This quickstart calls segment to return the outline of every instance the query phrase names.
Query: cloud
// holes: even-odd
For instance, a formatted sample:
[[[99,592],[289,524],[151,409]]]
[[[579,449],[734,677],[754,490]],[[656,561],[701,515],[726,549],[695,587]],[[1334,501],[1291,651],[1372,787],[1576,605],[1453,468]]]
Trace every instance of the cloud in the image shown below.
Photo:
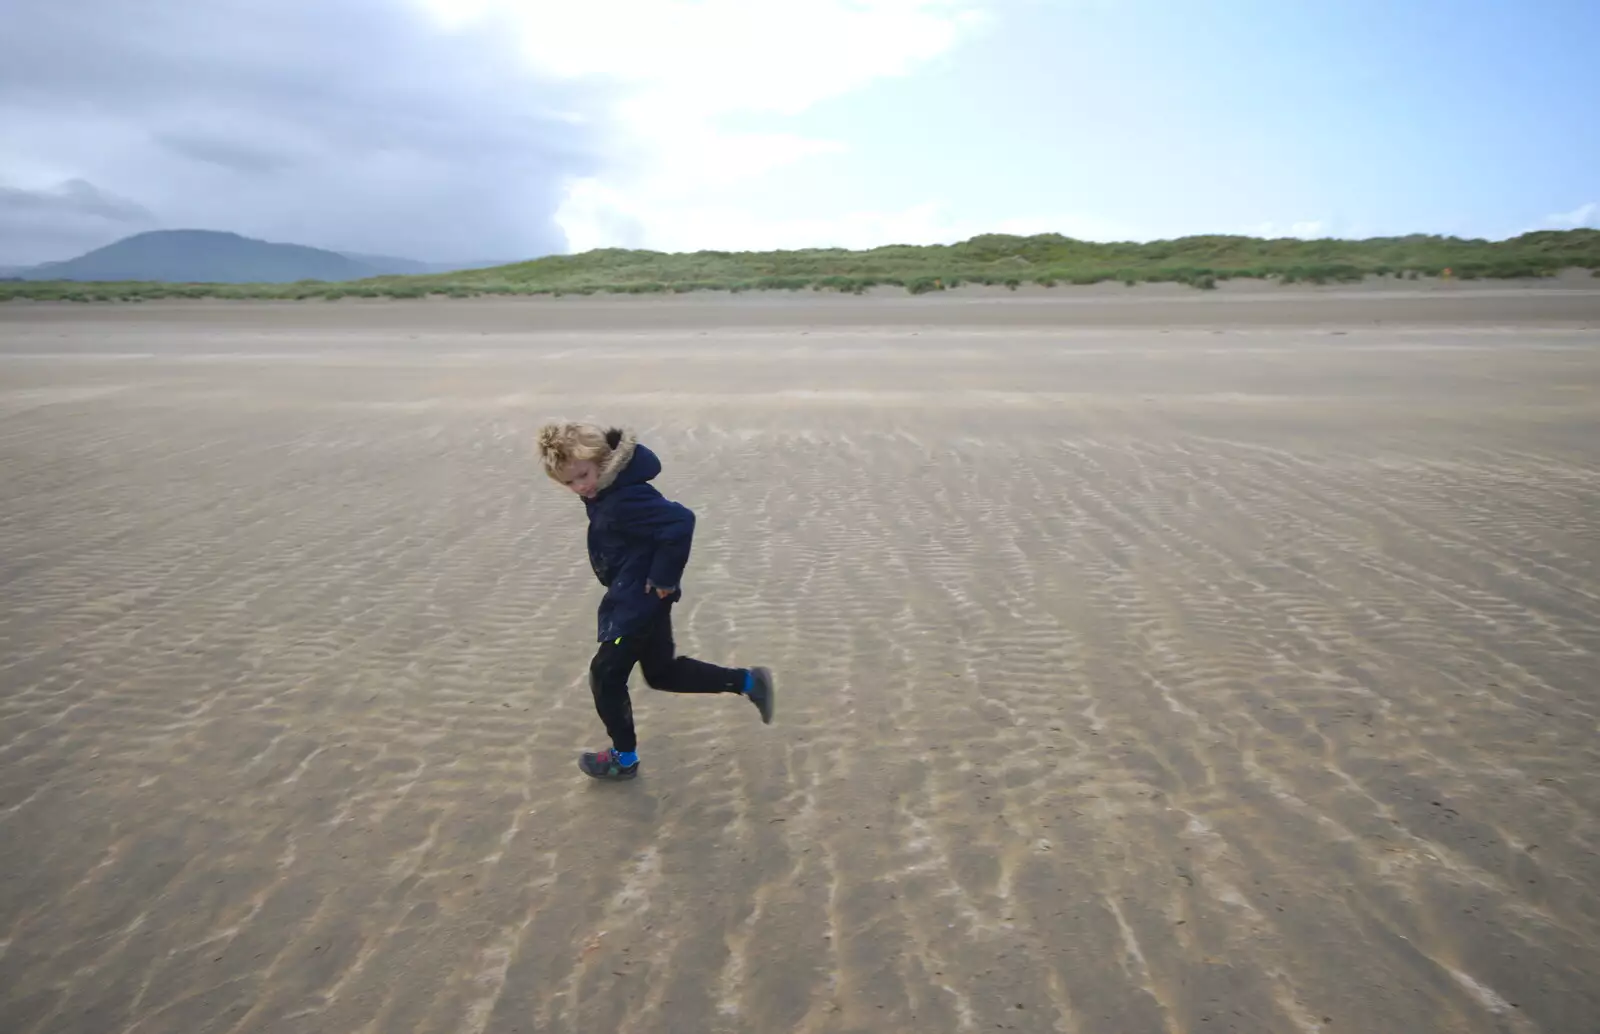
[[[1091,216],[1070,213],[976,222],[955,216],[945,201],[927,201],[890,211],[855,210],[824,218],[767,217],[754,219],[743,208],[706,202],[670,210],[650,212],[633,199],[591,184],[575,192],[564,212],[578,225],[595,225],[603,230],[591,241],[574,236],[574,247],[582,241],[591,246],[645,247],[670,251],[720,250],[757,251],[827,247],[865,249],[890,244],[924,245],[953,243],[986,233],[1025,235],[1057,233],[1083,240],[1118,241],[1139,239],[1130,227]]]
[[[134,223],[149,222],[152,217],[148,210],[132,201],[106,192],[81,179],[72,179],[46,190],[26,190],[0,186],[0,211],[13,218],[66,216],[102,220],[119,223]]]
[[[0,46],[0,198],[0,264],[62,259],[125,234],[128,225],[210,228],[346,250],[440,260],[516,259],[565,249],[565,237],[554,217],[571,182],[600,172],[608,133],[610,93],[600,84],[558,81],[530,65],[502,20],[488,12],[467,25],[445,26],[412,0],[206,0],[150,0],[134,5],[120,0],[10,0]],[[131,222],[107,214],[118,204],[141,215]]]
[[[288,155],[259,148],[246,141],[186,132],[167,132],[157,134],[154,139],[159,144],[178,156],[213,164],[232,171],[247,174],[268,174],[294,165],[294,159]]]
[[[1285,224],[1273,221],[1268,221],[1253,225],[1240,231],[1243,235],[1271,239],[1291,238],[1316,239],[1336,236],[1328,222],[1321,220],[1301,220]]]
[[[0,184],[0,243],[0,261],[8,265],[31,265],[36,253],[29,250],[29,242],[44,239],[61,242],[76,253],[96,247],[110,240],[155,226],[154,216],[145,207],[130,199],[110,193],[82,179],[71,179],[43,189],[23,189]]]
[[[738,111],[765,111],[795,114],[824,99],[844,95],[880,77],[903,74],[952,48],[963,34],[984,21],[983,7],[972,0],[813,0],[807,3],[761,3],[748,0],[588,0],[580,4],[557,0],[421,0],[447,25],[468,25],[491,16],[516,18],[523,27],[522,50],[540,68],[566,78],[600,77],[623,86],[622,106],[631,113],[693,118]]]
[[[1556,213],[1545,216],[1543,229],[1571,229],[1596,226],[1600,221],[1600,205],[1595,202],[1587,202],[1568,212]]]
[[[949,51],[987,22],[982,0],[822,0],[785,4],[730,0],[587,0],[583,4],[537,0],[423,0],[446,25],[469,25],[493,15],[521,22],[523,52],[540,70],[575,81],[602,82],[612,91],[609,111],[618,135],[611,138],[604,169],[569,186],[557,217],[575,251],[600,246],[641,246],[662,249],[805,246],[833,239],[861,241],[865,232],[938,233],[922,209],[849,215],[824,221],[791,219],[772,213],[729,208],[723,200],[729,189],[795,163],[825,160],[845,150],[840,142],[780,132],[753,132],[742,125],[791,116],[887,77],[909,74]]]

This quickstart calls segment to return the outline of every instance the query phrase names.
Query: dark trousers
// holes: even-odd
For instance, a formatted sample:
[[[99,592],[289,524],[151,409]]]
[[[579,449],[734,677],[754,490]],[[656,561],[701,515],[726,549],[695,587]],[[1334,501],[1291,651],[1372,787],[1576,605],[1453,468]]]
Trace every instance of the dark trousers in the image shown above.
[[[676,654],[671,624],[671,604],[665,604],[653,622],[638,634],[601,643],[590,665],[590,683],[596,708],[615,749],[622,752],[634,751],[637,745],[628,682],[633,666],[638,665],[647,684],[657,690],[679,693],[738,693],[744,691],[746,669],[723,667]]]

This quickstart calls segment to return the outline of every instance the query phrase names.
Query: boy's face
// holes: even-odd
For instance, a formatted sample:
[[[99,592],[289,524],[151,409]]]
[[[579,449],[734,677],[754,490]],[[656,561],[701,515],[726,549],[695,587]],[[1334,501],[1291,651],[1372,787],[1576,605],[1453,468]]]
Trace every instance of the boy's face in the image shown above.
[[[598,465],[591,460],[577,460],[566,466],[559,474],[559,480],[566,487],[585,499],[592,498],[596,491],[599,473]]]

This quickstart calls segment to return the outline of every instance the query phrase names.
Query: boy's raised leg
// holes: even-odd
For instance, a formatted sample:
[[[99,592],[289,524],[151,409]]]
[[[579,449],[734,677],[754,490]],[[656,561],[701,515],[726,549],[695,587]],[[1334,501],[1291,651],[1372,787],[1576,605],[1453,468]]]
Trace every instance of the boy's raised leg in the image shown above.
[[[639,637],[638,663],[645,680],[653,689],[677,693],[742,693],[747,679],[744,669],[725,667],[689,657],[677,655],[672,628],[670,604]]]
[[[750,669],[749,684],[745,692],[758,709],[764,724],[771,724],[775,711],[775,684],[770,669],[758,666]]]
[[[669,607],[642,636],[638,657],[639,666],[648,684],[656,690],[681,693],[739,693],[747,696],[758,709],[764,723],[771,724],[776,696],[771,671],[765,667],[742,668],[725,667],[677,654],[671,625],[671,615]]]

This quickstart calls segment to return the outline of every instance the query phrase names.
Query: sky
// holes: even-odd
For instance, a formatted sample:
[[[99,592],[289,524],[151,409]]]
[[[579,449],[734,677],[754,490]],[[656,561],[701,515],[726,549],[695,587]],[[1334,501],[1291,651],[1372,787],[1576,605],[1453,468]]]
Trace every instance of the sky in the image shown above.
[[[1161,0],[274,0],[0,0],[0,266],[63,259],[145,229],[207,228],[340,250],[444,262],[506,261],[606,246],[730,250],[952,242],[985,232],[1058,233],[1090,240],[1149,240],[1201,233],[1358,237],[1419,232],[1493,238],[1600,223],[1600,3],[1589,0],[1340,0]]]

